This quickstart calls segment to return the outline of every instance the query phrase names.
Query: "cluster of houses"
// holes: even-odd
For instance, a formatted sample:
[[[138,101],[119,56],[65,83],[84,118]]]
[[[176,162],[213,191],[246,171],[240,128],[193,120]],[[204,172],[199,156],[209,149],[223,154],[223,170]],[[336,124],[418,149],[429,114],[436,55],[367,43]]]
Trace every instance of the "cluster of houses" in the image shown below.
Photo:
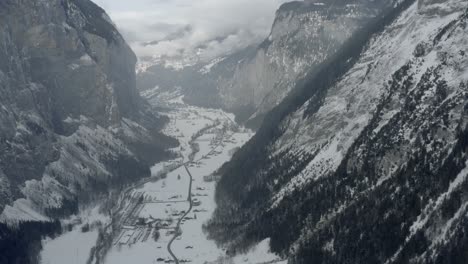
[[[142,227],[144,226],[149,227],[153,227],[157,229],[161,229],[168,228],[172,225],[173,221],[174,220],[170,218],[166,219],[153,218],[151,215],[149,218],[144,218],[142,217],[138,218],[135,224],[138,226]]]

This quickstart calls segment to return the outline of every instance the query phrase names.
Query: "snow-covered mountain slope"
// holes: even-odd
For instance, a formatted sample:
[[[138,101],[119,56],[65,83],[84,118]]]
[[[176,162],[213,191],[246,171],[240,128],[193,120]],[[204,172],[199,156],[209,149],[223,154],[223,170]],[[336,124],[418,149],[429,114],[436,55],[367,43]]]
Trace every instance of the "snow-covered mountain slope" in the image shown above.
[[[75,212],[81,202],[87,202],[109,188],[150,174],[149,168],[153,162],[168,156],[164,149],[176,142],[158,132],[166,120],[153,111],[139,96],[135,82],[135,68],[136,58],[104,11],[89,0],[34,0],[28,1],[4,0],[0,4],[0,222],[10,224],[25,221],[43,221]]]
[[[383,10],[391,6],[392,1],[381,1],[355,0],[349,1],[340,0],[336,1],[296,1],[282,5],[278,11],[269,37],[257,47],[249,47],[234,54],[219,58],[207,63],[202,63],[182,68],[166,67],[164,61],[152,67],[145,67],[145,71],[139,72],[138,77],[142,89],[153,89],[156,85],[160,88],[169,89],[180,86],[186,95],[185,100],[190,103],[206,106],[216,106],[235,113],[239,121],[245,121],[251,119],[249,123],[255,126],[261,123],[263,116],[283,99],[295,85],[297,80],[302,78],[335,53],[342,44],[359,28],[375,17]],[[211,95],[205,98],[206,94]]]
[[[283,102],[269,113],[256,136],[221,169],[223,176],[217,191],[218,208],[209,225],[212,236],[232,248],[242,248],[252,242],[270,237],[273,250],[289,256],[292,263],[465,263],[468,258],[468,182],[466,170],[467,161],[468,113],[468,38],[468,2],[459,0],[425,0],[421,1],[400,1],[400,5],[355,34],[333,58],[295,88]]]

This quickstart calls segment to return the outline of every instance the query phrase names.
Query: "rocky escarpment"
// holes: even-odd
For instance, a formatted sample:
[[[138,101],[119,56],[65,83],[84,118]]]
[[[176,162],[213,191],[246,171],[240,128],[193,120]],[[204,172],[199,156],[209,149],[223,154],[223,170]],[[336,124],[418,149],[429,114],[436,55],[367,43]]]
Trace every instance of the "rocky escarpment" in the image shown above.
[[[67,215],[76,211],[79,204],[90,200],[112,187],[149,175],[149,167],[154,162],[167,157],[166,148],[176,143],[158,132],[166,121],[164,117],[158,116],[140,97],[135,86],[135,68],[136,58],[104,11],[89,0],[34,0],[28,1],[6,0],[0,2],[0,202],[1,222],[11,224],[26,221],[49,221],[53,218]]]
[[[233,250],[243,249],[251,243],[270,237],[272,249],[288,258],[290,263],[465,263],[468,258],[467,237],[468,226],[467,129],[468,58],[467,41],[468,6],[466,1],[455,0],[445,1],[428,0],[424,1],[402,1],[397,7],[355,34],[331,60],[320,67],[317,72],[305,78],[281,104],[270,112],[255,137],[234,156],[233,160],[221,169],[222,178],[217,189],[217,211],[207,227],[213,237]]]
[[[302,78],[335,53],[341,46],[355,31],[390,5],[392,1],[296,1],[284,4],[278,9],[270,35],[260,46],[252,58],[246,58],[236,67],[232,78],[220,78],[218,82],[219,93],[224,106],[235,111],[247,107],[253,110],[252,115],[248,117],[252,124],[259,125],[265,113],[281,102],[295,85],[297,80]]]
[[[226,57],[216,59],[210,63],[196,65],[177,70],[169,69],[159,65],[138,74],[144,89],[150,89],[156,86],[160,88],[169,88],[180,87],[185,96],[185,100],[190,103],[205,105],[210,104],[224,109],[235,113],[239,121],[246,121],[254,127],[260,124],[265,114],[275,106],[281,102],[295,85],[297,80],[302,78],[334,54],[353,33],[385,9],[392,5],[392,1],[372,1],[364,0],[340,1],[295,1],[282,5],[277,12],[269,37],[257,47],[251,47]],[[166,83],[161,83],[158,77],[166,74],[162,68],[179,76]],[[209,98],[203,100],[203,94],[211,94]]]

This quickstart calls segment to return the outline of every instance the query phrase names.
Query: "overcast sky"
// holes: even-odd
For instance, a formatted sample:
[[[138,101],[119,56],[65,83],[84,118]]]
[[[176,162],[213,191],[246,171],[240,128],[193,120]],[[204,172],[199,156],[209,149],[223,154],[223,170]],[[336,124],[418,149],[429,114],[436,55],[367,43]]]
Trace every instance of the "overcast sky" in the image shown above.
[[[191,56],[198,53],[205,60],[210,59],[251,44],[259,42],[267,36],[274,18],[275,11],[285,0],[93,0],[107,11],[138,56]],[[144,43],[151,43],[151,45],[144,45]]]

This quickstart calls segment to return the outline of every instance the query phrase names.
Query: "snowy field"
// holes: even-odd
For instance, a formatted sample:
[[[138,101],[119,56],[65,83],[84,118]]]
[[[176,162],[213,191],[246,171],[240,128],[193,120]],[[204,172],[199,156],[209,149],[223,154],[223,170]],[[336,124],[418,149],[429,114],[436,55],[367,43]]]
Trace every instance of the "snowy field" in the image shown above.
[[[235,117],[220,110],[208,109],[184,105],[179,96],[164,99],[168,110],[167,114],[171,121],[163,132],[180,140],[180,146],[174,149],[181,156],[174,160],[157,164],[152,169],[153,180],[137,185],[121,196],[117,220],[119,228],[105,260],[105,264],[124,264],[133,263],[146,264],[175,262],[169,251],[169,248],[180,263],[280,263],[279,258],[268,251],[268,241],[264,241],[247,254],[227,259],[223,249],[218,247],[213,241],[208,240],[202,229],[202,225],[211,217],[216,205],[214,200],[215,182],[216,178],[212,175],[221,165],[230,159],[234,151],[250,139],[252,132],[239,127],[232,121]],[[91,249],[95,244],[98,235],[96,229],[84,234],[78,226],[72,231],[52,240],[45,240],[42,260],[42,264],[77,263],[86,263]],[[191,202],[193,206],[188,214]],[[188,172],[193,176],[192,181]]]
[[[80,264],[87,263],[92,247],[95,245],[98,237],[98,226],[103,224],[109,222],[109,218],[99,213],[98,206],[80,211],[80,215],[74,216],[67,220],[64,220],[62,225],[72,224],[73,226],[72,231],[66,232],[60,236],[54,239],[50,239],[50,238],[43,240],[43,249],[41,253],[41,264],[60,264],[58,263]],[[90,225],[90,230],[87,232],[82,232],[82,228],[86,225]]]
[[[83,234],[79,228],[75,228],[73,231],[69,232],[64,235],[57,238],[57,239],[45,241],[45,245],[41,257],[42,264],[56,264],[61,263],[78,264],[82,264],[87,262],[91,248],[93,247],[96,242],[98,235],[97,229]]]

